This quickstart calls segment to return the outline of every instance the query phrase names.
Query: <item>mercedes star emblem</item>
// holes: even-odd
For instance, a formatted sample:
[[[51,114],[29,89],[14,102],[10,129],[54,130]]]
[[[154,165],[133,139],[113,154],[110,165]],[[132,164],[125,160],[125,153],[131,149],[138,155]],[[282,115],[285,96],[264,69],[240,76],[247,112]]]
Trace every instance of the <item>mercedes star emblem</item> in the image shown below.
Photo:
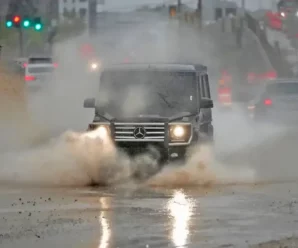
[[[143,139],[145,137],[146,133],[146,132],[145,128],[141,127],[136,127],[133,132],[135,138],[138,139]]]

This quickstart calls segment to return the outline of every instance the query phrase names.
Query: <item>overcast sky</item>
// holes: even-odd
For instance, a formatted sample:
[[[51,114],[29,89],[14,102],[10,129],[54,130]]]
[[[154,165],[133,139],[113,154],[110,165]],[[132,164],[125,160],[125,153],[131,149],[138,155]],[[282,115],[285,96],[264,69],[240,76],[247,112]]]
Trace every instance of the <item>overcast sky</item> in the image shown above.
[[[120,0],[122,1],[116,0],[105,0],[105,8],[110,9],[123,9],[123,10],[132,8],[132,7],[137,5],[152,4],[152,5],[164,3],[175,3],[178,1],[176,0]],[[261,8],[271,9],[273,5],[274,6],[278,0],[245,0],[246,4],[246,7],[251,10],[255,10]],[[195,7],[197,2],[197,0],[183,0],[181,1],[193,7]],[[240,5],[241,4],[241,0],[230,0],[239,4]],[[203,0],[203,2],[206,1],[218,1],[216,0]]]

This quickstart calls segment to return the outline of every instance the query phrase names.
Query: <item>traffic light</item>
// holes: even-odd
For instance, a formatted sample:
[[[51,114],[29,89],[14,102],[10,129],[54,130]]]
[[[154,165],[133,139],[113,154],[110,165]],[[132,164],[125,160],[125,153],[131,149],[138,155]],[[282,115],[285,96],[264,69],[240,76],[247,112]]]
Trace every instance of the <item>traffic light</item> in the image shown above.
[[[37,31],[41,31],[43,27],[43,25],[41,21],[41,18],[40,17],[36,17],[35,19],[34,17],[34,29]]]
[[[11,28],[13,26],[13,22],[11,20],[7,20],[6,22],[6,26],[7,28]]]
[[[14,28],[12,27],[18,28],[22,28],[27,29],[31,27],[33,27],[35,31],[40,31],[43,29],[43,25],[40,17],[37,17],[33,18],[29,16],[23,16],[25,17],[18,15],[7,15],[6,18],[6,24],[5,22],[6,28]]]
[[[5,24],[7,28],[12,28],[13,26],[12,16],[11,15],[7,15],[6,18],[6,23]]]
[[[28,17],[24,17],[23,21],[22,22],[22,27],[25,28],[29,28],[31,25],[31,21]]]
[[[19,15],[15,15],[14,17],[13,15],[13,23],[15,27],[19,27],[21,22],[21,17]]]

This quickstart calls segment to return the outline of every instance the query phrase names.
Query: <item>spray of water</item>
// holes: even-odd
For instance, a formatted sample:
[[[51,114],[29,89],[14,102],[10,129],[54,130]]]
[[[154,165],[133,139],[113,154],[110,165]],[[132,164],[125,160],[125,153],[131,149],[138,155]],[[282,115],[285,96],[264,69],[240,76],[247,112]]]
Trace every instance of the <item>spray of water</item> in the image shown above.
[[[166,187],[202,186],[233,184],[254,183],[256,172],[252,169],[248,167],[240,166],[237,169],[226,166],[215,160],[214,155],[210,146],[199,146],[201,147],[196,147],[190,150],[186,163],[165,167],[161,172],[148,181],[149,186]]]
[[[16,153],[2,154],[1,159],[2,163],[0,171],[0,181],[3,183],[26,184],[44,186],[85,186],[95,184],[111,184],[117,181],[130,176],[130,171],[129,167],[121,166],[117,161],[117,157],[112,145],[108,142],[96,137],[90,136],[90,133],[84,134],[68,131],[59,137],[48,142],[48,143],[36,148]]]

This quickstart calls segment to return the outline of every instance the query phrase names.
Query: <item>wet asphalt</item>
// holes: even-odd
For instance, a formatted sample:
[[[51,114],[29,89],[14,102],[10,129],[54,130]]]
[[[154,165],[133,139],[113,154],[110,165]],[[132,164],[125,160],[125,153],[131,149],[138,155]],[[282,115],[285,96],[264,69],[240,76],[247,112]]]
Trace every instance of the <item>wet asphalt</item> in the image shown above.
[[[138,189],[127,187],[120,188],[52,189],[35,190],[31,189],[17,189],[1,190],[0,227],[0,243],[2,248],[19,247],[97,247],[101,248],[118,247],[244,247],[266,241],[274,240],[293,235],[298,227],[297,209],[298,200],[297,183],[281,183],[275,184],[216,187],[206,187],[187,189],[152,189],[148,188]]]

